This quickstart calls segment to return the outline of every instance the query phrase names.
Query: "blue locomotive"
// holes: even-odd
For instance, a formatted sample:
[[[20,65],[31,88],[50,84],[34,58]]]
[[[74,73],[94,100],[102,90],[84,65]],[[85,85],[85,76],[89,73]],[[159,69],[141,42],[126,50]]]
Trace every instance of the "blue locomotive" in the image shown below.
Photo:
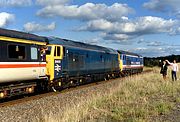
[[[100,80],[107,79],[111,77],[115,77],[119,76],[120,70],[119,66],[118,53],[117,51],[112,49],[98,46],[94,45],[91,45],[79,42],[72,41],[70,40],[51,37],[52,38],[48,38],[48,42],[46,54],[47,68],[47,74],[49,78],[52,83],[55,83],[60,86],[70,84],[78,84],[89,81],[95,81]]]

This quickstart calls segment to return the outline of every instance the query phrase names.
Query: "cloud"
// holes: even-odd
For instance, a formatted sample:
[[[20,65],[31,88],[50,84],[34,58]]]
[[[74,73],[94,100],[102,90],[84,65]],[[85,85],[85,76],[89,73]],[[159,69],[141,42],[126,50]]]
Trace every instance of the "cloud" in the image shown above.
[[[129,44],[130,40],[129,42],[129,39],[135,38],[135,35],[119,34],[113,33],[103,33],[102,36],[103,39],[106,40],[114,40],[118,41],[118,44],[120,42],[124,44]]]
[[[168,32],[172,31],[170,29],[176,24],[176,20],[170,20],[172,19],[166,20],[162,18],[149,16],[144,16],[146,17],[140,17],[135,20],[130,21],[132,20],[121,22],[112,22],[105,20],[99,19],[101,20],[93,20],[88,22],[88,24],[84,27],[79,29],[79,30],[90,31],[100,31],[113,32],[125,34],[150,34],[155,33]]]
[[[114,25],[112,25],[114,24],[109,21],[102,19],[98,19],[100,20],[93,20],[88,22],[86,26],[83,26],[77,29],[77,31],[93,31],[91,32],[96,31],[101,31],[112,30]]]
[[[139,54],[143,56],[144,57],[152,57],[165,56],[169,55],[172,53],[165,51],[168,49],[159,47],[146,48],[142,47],[138,47],[139,48],[137,48],[132,49],[128,50]]]
[[[100,39],[102,38],[91,38],[93,39],[84,40],[84,43],[92,44],[96,44],[96,46],[99,42],[100,44],[102,40]]]
[[[162,18],[149,16],[144,16],[146,17],[140,17],[134,20],[125,19],[125,20],[121,18],[121,21],[112,22],[107,20],[102,19],[89,21],[86,25],[77,29],[79,31],[89,31],[94,32],[96,31],[104,33],[102,37],[106,40],[126,40],[138,37],[138,36],[150,34],[165,33],[171,33],[175,25],[176,27],[177,21],[175,20],[171,20],[173,19],[166,20]]]
[[[180,52],[179,47],[180,46],[174,47],[176,46],[166,46],[168,45],[160,47],[158,46],[159,47],[154,46],[156,47],[140,47],[132,49],[132,48],[128,51],[134,52],[140,54],[145,57],[155,57],[166,56],[174,54],[175,55],[179,55]]]
[[[0,7],[9,7],[7,6],[20,7],[28,6],[32,5],[32,0],[0,0]]]
[[[180,6],[179,8],[180,2],[180,0],[150,0],[150,1],[143,4],[143,7],[147,8],[147,9],[156,11],[161,12],[168,12],[172,14],[176,14],[175,15],[179,13],[180,11]]]
[[[71,0],[36,0],[36,4],[44,6],[53,5],[63,5],[69,2]]]
[[[166,46],[170,44],[167,44],[161,41],[155,41],[145,40],[142,38],[136,42],[138,43],[136,44],[142,44],[148,46],[155,47],[162,46]]]
[[[153,42],[148,42],[147,46],[154,46],[152,47],[162,46],[165,44],[159,41],[151,41]]]
[[[89,21],[87,20],[104,19],[113,21],[114,20],[116,21],[124,15],[126,15],[130,13],[132,13],[135,11],[131,8],[127,6],[129,5],[125,4],[117,3],[112,4],[114,5],[108,6],[105,4],[101,4],[87,3],[85,4],[80,6],[76,5],[63,5],[59,4],[55,5],[48,5],[43,8],[37,12],[38,17],[39,16],[46,17],[51,17],[58,16],[69,19],[73,19],[84,20]]]
[[[137,41],[137,44],[140,44],[146,42],[146,39],[145,41],[142,37],[141,39]]]
[[[12,14],[4,12],[1,12],[0,15],[0,19],[1,17],[0,22],[0,27],[4,27],[11,23],[15,18],[16,17]]]
[[[24,25],[24,30],[27,32],[37,32],[50,31],[54,30],[56,27],[56,26],[55,22],[50,23],[52,24],[47,25],[43,25],[33,22],[29,22]]]
[[[178,28],[173,29],[170,34],[171,35],[180,35],[180,27],[176,27]]]

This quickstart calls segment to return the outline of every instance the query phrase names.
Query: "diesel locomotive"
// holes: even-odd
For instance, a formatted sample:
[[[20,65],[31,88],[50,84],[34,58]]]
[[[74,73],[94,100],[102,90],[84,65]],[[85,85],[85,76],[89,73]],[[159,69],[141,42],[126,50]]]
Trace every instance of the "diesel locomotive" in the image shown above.
[[[12,30],[0,29],[0,92],[0,98],[4,98],[23,94],[27,94],[32,93],[35,91],[52,90],[56,91],[58,89],[81,84],[103,80],[107,80],[113,78],[124,76],[128,74],[138,73],[142,72],[143,68],[143,57],[137,54],[124,51],[120,50],[116,50],[95,45],[92,45],[74,41],[55,37],[44,37],[32,34],[16,31]]]

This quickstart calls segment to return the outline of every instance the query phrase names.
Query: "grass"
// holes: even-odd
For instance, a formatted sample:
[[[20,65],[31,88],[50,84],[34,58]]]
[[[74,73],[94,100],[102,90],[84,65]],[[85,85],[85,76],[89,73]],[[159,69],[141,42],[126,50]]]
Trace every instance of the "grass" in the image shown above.
[[[155,67],[157,68],[153,68],[153,72],[148,73],[125,78],[122,83],[121,81],[118,86],[112,88],[110,92],[105,93],[101,93],[94,95],[89,96],[87,100],[83,100],[78,103],[78,105],[74,103],[73,107],[67,107],[62,116],[60,117],[52,115],[45,116],[44,122],[71,122],[87,121],[91,122],[98,121],[110,121],[114,122],[118,121],[137,122],[146,122],[151,121],[155,118],[158,118],[159,116],[169,114],[172,109],[174,108],[177,103],[180,103],[180,81],[172,82],[171,79],[167,79],[167,81],[163,81],[162,77],[159,73],[159,68]],[[169,77],[171,75],[168,73]]]

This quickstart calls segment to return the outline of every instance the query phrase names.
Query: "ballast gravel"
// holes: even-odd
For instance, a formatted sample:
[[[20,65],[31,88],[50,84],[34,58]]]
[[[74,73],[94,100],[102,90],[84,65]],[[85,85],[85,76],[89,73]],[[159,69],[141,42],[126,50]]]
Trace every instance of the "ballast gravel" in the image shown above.
[[[0,108],[0,121],[3,122],[25,122],[44,121],[44,116],[47,115],[59,115],[59,113],[63,113],[63,110],[64,112],[68,106],[68,108],[72,105],[77,104],[78,106],[78,102],[84,100],[88,99],[90,95],[93,95],[101,93],[108,93],[112,87],[117,86],[121,80],[122,79],[114,79],[116,80],[106,81],[106,82],[95,85],[91,85],[87,87],[78,88],[77,90],[70,90],[69,92],[61,93],[56,93],[53,95],[47,96],[39,99],[27,101],[28,102],[19,103],[12,105]]]

